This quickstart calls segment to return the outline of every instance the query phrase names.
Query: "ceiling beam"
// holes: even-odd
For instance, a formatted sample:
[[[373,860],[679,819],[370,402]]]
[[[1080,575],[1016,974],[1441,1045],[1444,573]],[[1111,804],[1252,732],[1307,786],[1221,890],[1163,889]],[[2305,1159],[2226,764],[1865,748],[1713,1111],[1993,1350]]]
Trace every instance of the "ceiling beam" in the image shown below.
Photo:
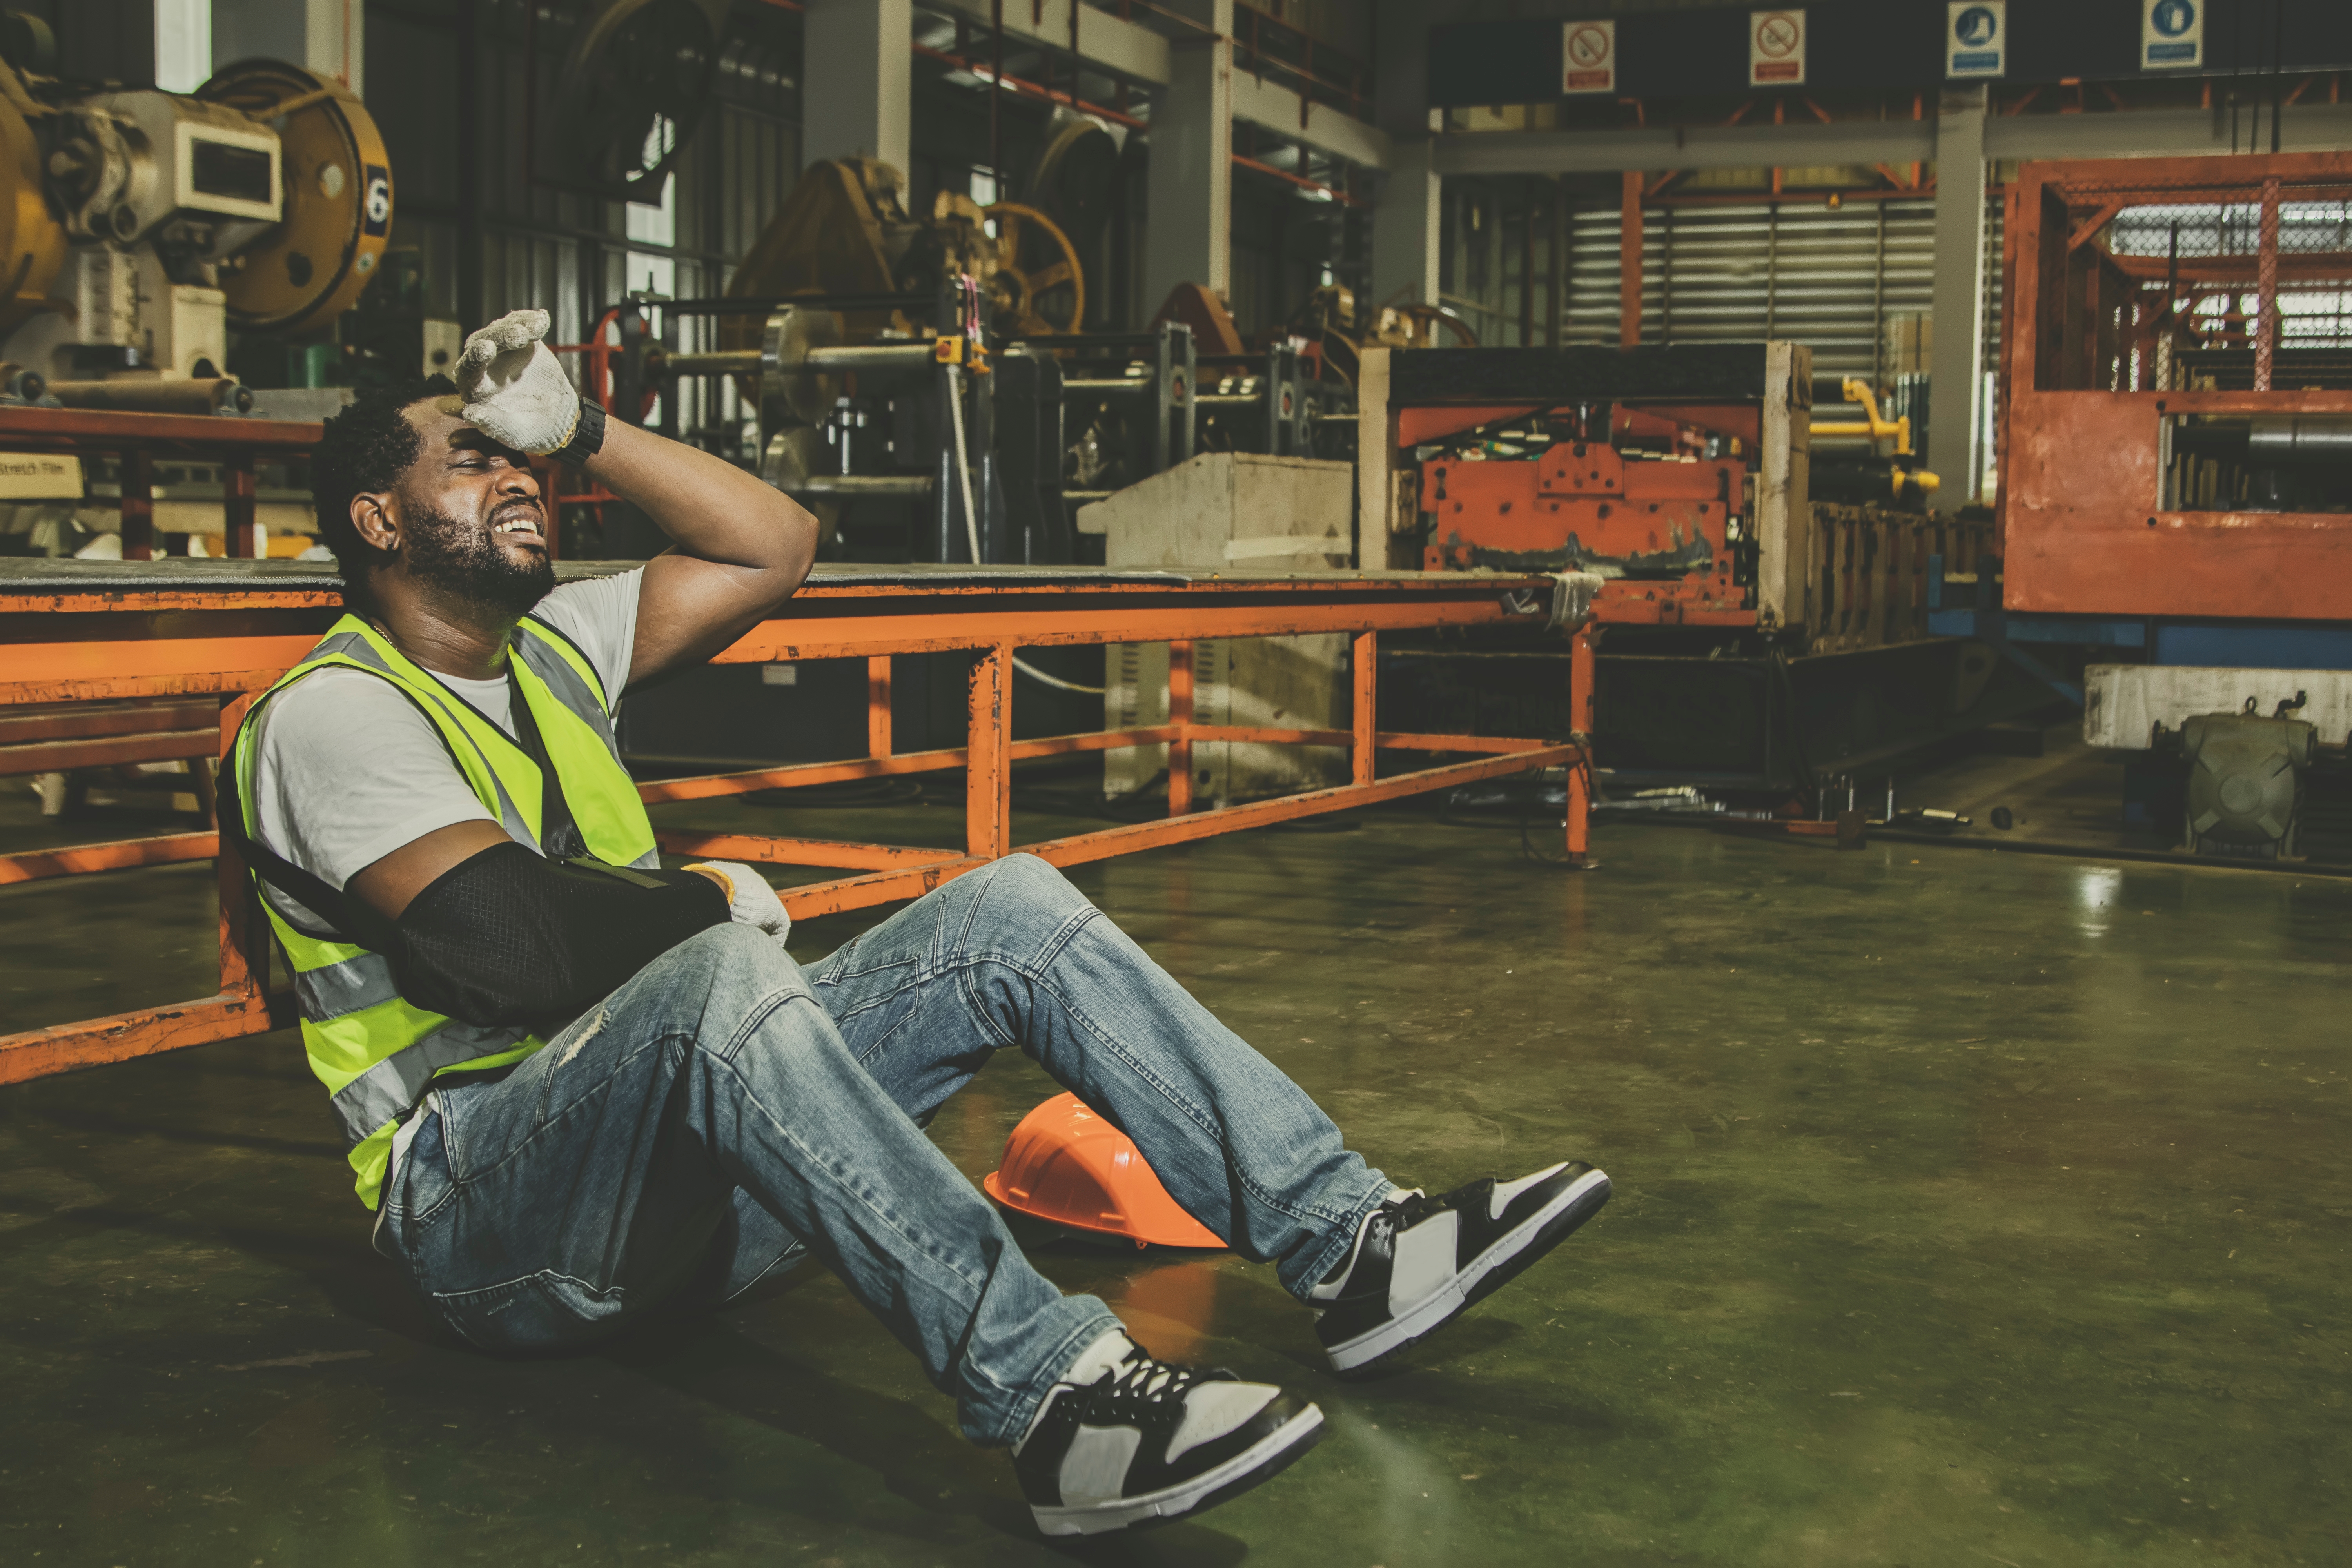
[[[1314,104],[1303,114],[1298,93],[1236,68],[1232,79],[1232,113],[1236,120],[1260,126],[1285,138],[1362,167],[1385,170],[1391,163],[1391,139],[1380,129],[1328,105]]]
[[[1517,132],[1456,132],[1437,138],[1434,163],[1444,175],[1600,174],[1633,169],[1650,171],[1863,164],[1932,160],[1936,130],[1933,121],[1856,121],[1777,126],[1718,126]]]
[[[1390,138],[1380,129],[1328,105],[1313,104],[1303,115],[1298,94],[1255,74],[1235,70],[1232,79],[1233,116],[1322,153],[1367,168],[1385,169],[1390,162]],[[1090,5],[1079,6],[1077,58],[1087,65],[1152,88],[1164,88],[1171,81],[1171,42],[1165,36]],[[1076,0],[1007,0],[1001,11],[1007,39],[1066,56],[1070,51],[1070,7]],[[925,10],[963,16],[984,33],[992,17],[992,0],[921,0]]]
[[[1011,0],[1002,5],[1003,27],[1007,38],[1067,54],[1071,47],[1071,7],[1078,5],[1077,57],[1089,65],[1150,87],[1165,87],[1171,80],[1169,40],[1160,33],[1076,0]],[[923,9],[961,15],[984,31],[992,25],[992,0],[922,0]]]
[[[1733,125],[1517,132],[1456,132],[1435,138],[1434,166],[1446,175],[1535,174],[1789,167],[1932,162],[1936,155],[1936,121],[1857,121],[1782,126]],[[2228,153],[2232,150],[2229,114],[2200,109],[1990,117],[1985,123],[1985,155],[1996,160]],[[2352,104],[2290,106],[2281,121],[2283,151],[2352,151]],[[2237,125],[2238,151],[2268,151],[2269,121],[2263,116],[2258,148],[2251,110],[2241,108]]]

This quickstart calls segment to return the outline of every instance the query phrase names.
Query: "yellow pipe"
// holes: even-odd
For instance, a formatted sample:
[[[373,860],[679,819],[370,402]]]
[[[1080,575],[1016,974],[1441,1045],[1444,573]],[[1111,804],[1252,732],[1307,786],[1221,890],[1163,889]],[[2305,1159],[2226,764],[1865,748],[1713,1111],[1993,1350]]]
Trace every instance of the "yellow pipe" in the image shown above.
[[[1870,386],[1857,378],[1845,378],[1842,389],[1846,404],[1861,404],[1865,422],[1844,421],[1811,424],[1811,432],[1815,436],[1867,437],[1874,442],[1892,437],[1895,442],[1895,456],[1911,455],[1911,429],[1908,415],[1895,422],[1883,419]]]

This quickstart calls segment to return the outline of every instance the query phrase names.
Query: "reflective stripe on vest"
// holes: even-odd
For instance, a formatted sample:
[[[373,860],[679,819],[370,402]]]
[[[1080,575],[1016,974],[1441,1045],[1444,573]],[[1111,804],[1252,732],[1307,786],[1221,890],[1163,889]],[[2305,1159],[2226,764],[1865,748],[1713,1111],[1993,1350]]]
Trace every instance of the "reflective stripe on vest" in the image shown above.
[[[362,1202],[376,1207],[393,1132],[437,1075],[520,1061],[545,1043],[525,1028],[471,1025],[416,1007],[401,997],[389,959],[331,933],[298,931],[267,899],[263,904],[295,976],[305,1047],[314,1072],[325,1083],[346,1138]],[[530,709],[572,815],[591,853],[614,866],[659,867],[659,858],[641,799],[621,762],[602,686],[592,666],[556,631],[526,617],[514,637],[515,690]],[[537,850],[544,780],[538,764],[501,731],[360,620],[348,615],[253,706],[233,753],[249,834],[256,828],[252,778],[259,719],[268,702],[288,686],[324,667],[362,669],[398,687],[433,724],[473,792],[514,839]]]
[[[356,956],[296,974],[296,989],[301,1017],[311,1022],[325,1023],[395,998],[400,994],[388,960],[381,954],[362,950]]]
[[[377,1129],[397,1120],[417,1102],[435,1076],[446,1068],[510,1049],[530,1037],[528,1027],[484,1027],[450,1020],[405,1048],[381,1059],[334,1094],[331,1101],[349,1141],[358,1145]]]

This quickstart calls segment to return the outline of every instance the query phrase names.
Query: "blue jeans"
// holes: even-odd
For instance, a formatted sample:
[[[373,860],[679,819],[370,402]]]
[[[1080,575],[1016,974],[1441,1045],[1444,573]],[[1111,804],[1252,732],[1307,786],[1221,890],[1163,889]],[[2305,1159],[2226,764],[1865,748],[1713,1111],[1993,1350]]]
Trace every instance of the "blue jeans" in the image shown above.
[[[486,1351],[532,1352],[583,1346],[612,1335],[673,1298],[738,1299],[812,1252],[917,1356],[977,1443],[1012,1444],[1076,1352],[1118,1323],[1097,1299],[1065,1296],[1033,1269],[994,1210],[917,1126],[1002,1047],[1016,1047],[1133,1138],[1173,1197],[1244,1258],[1276,1263],[1283,1284],[1301,1299],[1339,1260],[1360,1222],[1391,1190],[1298,1087],[1224,1026],[1043,860],[1016,855],[946,884],[804,972],[770,938],[741,925],[701,932],[648,965],[536,1054],[489,1082],[446,1077],[384,1196],[383,1239],[426,1300],[457,1333]]]

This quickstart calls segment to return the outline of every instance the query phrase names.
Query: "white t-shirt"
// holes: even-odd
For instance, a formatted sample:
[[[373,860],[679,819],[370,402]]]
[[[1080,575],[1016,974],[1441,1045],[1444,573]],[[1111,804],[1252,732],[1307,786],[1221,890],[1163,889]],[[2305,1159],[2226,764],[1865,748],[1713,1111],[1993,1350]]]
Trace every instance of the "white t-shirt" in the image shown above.
[[[258,843],[339,890],[360,870],[429,832],[467,820],[496,821],[451,760],[435,726],[404,694],[376,675],[337,666],[314,672],[268,702],[260,715],[251,792]],[[642,569],[556,587],[531,613],[569,637],[594,667],[608,698],[616,703],[632,662],[642,574]],[[442,675],[437,679],[511,735],[510,688],[505,679],[474,680]],[[274,888],[265,893],[290,921],[314,926],[318,918]]]

